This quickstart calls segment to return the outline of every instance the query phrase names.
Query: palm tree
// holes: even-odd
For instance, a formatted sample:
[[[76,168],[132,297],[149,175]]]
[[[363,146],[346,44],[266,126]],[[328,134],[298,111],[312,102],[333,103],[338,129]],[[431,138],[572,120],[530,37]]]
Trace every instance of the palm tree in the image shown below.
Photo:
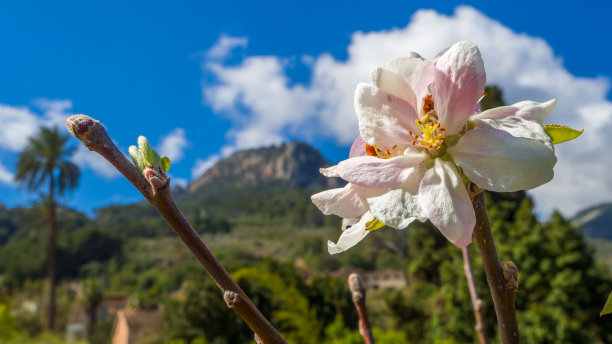
[[[82,281],[77,290],[77,300],[79,300],[85,309],[86,317],[85,337],[89,339],[91,336],[97,319],[96,317],[98,308],[102,303],[104,299],[104,295],[101,284],[96,279],[89,279]]]
[[[49,284],[48,328],[53,330],[55,323],[55,307],[56,265],[55,261],[57,236],[56,201],[56,196],[61,196],[65,191],[76,187],[80,175],[79,168],[71,162],[70,158],[75,151],[74,147],[66,147],[68,135],[61,135],[57,128],[52,129],[42,127],[38,135],[30,137],[28,144],[19,157],[17,165],[17,173],[15,179],[23,184],[30,190],[35,191],[43,188],[43,184],[48,184],[47,193],[41,192],[46,208],[46,213],[49,226],[47,272]]]

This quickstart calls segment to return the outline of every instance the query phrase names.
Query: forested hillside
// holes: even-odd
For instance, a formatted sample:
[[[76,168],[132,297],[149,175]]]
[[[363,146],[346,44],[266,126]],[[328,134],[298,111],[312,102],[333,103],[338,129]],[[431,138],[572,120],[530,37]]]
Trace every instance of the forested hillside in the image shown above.
[[[472,307],[462,265],[461,250],[450,244],[430,223],[417,223],[402,231],[385,228],[376,231],[356,247],[342,254],[329,256],[325,242],[338,239],[340,220],[332,216],[323,216],[310,202],[309,195],[329,186],[320,178],[308,152],[317,152],[301,143],[247,152],[219,163],[216,175],[200,185],[177,192],[176,197],[183,211],[220,259],[291,343],[357,343],[361,340],[356,330],[356,316],[345,281],[347,271],[354,268],[364,272],[394,269],[405,272],[405,287],[384,291],[371,289],[368,299],[373,324],[380,343],[475,343]],[[127,295],[131,309],[158,310],[163,314],[164,329],[146,340],[151,344],[175,339],[179,343],[190,343],[194,340],[207,343],[242,343],[251,340],[251,332],[225,305],[217,289],[171,230],[147,203],[123,206],[110,206],[98,210],[93,219],[68,208],[60,211],[59,270],[61,285],[59,298],[60,322],[65,328],[72,306],[80,303],[76,285],[95,282],[104,296]],[[507,194],[487,194],[490,217],[501,260],[513,260],[520,272],[517,304],[524,343],[612,343],[608,319],[598,315],[612,284],[607,267],[599,264],[581,231],[557,212],[541,223],[534,215],[532,200],[522,192]],[[0,209],[0,303],[8,304],[13,310],[14,331],[23,339],[26,332],[34,336],[42,330],[43,286],[46,229],[40,207]],[[487,333],[493,338],[496,332],[492,306],[478,252],[471,246],[474,268],[485,307]],[[96,321],[91,343],[105,343],[109,340],[115,318],[109,315]],[[294,147],[300,147],[303,163],[279,163]],[[250,182],[235,184],[238,166],[255,176]],[[288,171],[301,171],[303,178],[299,184],[291,183]],[[264,174],[255,171],[266,171],[267,166],[278,166],[274,173]],[[223,166],[233,166],[231,175],[222,174]],[[33,311],[24,306],[29,302],[38,305]],[[230,325],[239,330],[225,331]]]

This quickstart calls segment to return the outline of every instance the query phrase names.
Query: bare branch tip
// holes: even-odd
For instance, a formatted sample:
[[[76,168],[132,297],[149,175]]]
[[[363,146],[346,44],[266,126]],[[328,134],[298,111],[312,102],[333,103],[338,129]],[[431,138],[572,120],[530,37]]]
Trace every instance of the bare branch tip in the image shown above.
[[[92,126],[100,122],[88,116],[80,114],[70,116],[66,120],[66,124],[67,128],[72,135],[79,139],[83,138]]]
[[[355,292],[359,292],[363,293],[365,291],[365,287],[363,281],[359,275],[355,273],[353,273],[349,275],[348,280],[349,288],[353,293]]]

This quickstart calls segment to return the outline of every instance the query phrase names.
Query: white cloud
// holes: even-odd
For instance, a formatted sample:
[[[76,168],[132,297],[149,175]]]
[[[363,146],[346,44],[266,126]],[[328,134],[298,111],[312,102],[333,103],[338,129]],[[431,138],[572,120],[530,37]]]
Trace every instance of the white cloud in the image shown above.
[[[248,43],[248,39],[245,37],[233,37],[228,35],[222,34],[215,43],[206,53],[207,58],[212,59],[223,59],[227,57],[231,52],[234,48],[240,47],[245,48]]]
[[[12,185],[14,180],[14,174],[8,170],[0,163],[0,183],[9,184],[7,185]]]
[[[69,115],[65,112],[73,106],[69,100],[60,100],[38,99],[33,102],[43,111],[42,115],[37,114],[27,107],[21,106],[13,106],[0,104],[0,149],[4,149],[15,152],[21,151],[27,145],[28,139],[38,131],[40,126],[57,127],[67,132],[65,128],[65,120]]]
[[[220,155],[214,154],[205,159],[196,159],[195,163],[191,170],[191,175],[193,181],[202,175],[208,170],[212,167],[221,159]]]
[[[608,171],[612,158],[607,147],[612,145],[612,135],[607,135],[612,127],[612,103],[606,99],[610,85],[608,78],[585,78],[572,75],[563,65],[563,61],[543,39],[516,32],[470,7],[458,7],[453,15],[447,17],[432,10],[422,10],[415,13],[406,27],[374,32],[357,32],[352,35],[346,61],[341,61],[328,54],[302,60],[313,70],[310,79],[306,84],[292,83],[286,74],[287,64],[283,58],[272,56],[249,56],[237,65],[229,65],[213,61],[203,62],[203,69],[217,78],[216,83],[204,85],[204,96],[214,110],[230,118],[234,124],[228,136],[229,146],[244,148],[278,142],[291,135],[307,140],[318,139],[333,139],[338,143],[348,145],[358,133],[356,117],[353,108],[353,94],[357,82],[369,81],[370,71],[391,59],[403,56],[414,50],[427,58],[433,58],[437,52],[459,40],[472,41],[480,47],[485,63],[489,83],[498,85],[503,89],[505,100],[509,103],[527,99],[541,101],[556,98],[559,105],[549,118],[550,122],[585,129],[585,134],[575,141],[557,146],[558,163],[555,169],[556,176],[552,182],[531,192],[535,199],[539,212],[548,213],[555,207],[569,215],[586,206],[609,200],[612,193],[612,179]]]
[[[320,106],[322,99],[318,88],[314,87],[308,88],[303,85],[289,86],[289,80],[285,74],[286,61],[270,56],[246,58],[239,66],[225,66],[217,62],[207,63],[205,67],[217,77],[219,83],[205,88],[204,93],[206,98],[215,111],[224,113],[235,123],[235,127],[229,131],[228,136],[232,141],[234,146],[239,149],[249,148],[280,143],[284,138],[284,133],[298,133],[302,136],[309,137],[313,136],[318,128],[314,125],[307,125],[306,119],[311,118],[315,120],[317,107],[326,110]]]
[[[171,175],[169,175],[172,184],[181,188],[185,189],[188,185],[189,184],[187,179],[173,176]]]
[[[181,128],[176,128],[163,138],[159,148],[160,155],[164,155],[171,159],[172,164],[181,160],[184,156],[184,149],[188,147],[189,143],[186,138],[185,134],[185,130]]]
[[[0,151],[8,151],[10,155],[17,153],[25,148],[30,137],[38,132],[40,126],[56,126],[65,129],[65,119],[69,116],[64,112],[69,109],[72,105],[69,100],[60,100],[38,99],[33,102],[42,111],[42,115],[37,113],[25,106],[12,106],[0,103]],[[14,174],[0,162],[0,182],[10,185],[14,185],[13,180]]]
[[[33,135],[38,129],[39,121],[39,117],[28,109],[27,107],[16,107],[0,104],[0,148],[15,152],[22,150],[27,144],[29,137]]]
[[[113,165],[100,155],[94,152],[90,151],[83,145],[79,144],[78,148],[72,157],[72,162],[76,164],[82,168],[88,168],[90,169],[100,176],[109,179],[115,178],[120,176],[120,174]],[[130,157],[127,159],[131,161]]]
[[[65,122],[69,115],[68,111],[72,108],[72,102],[69,100],[51,99],[42,98],[33,100],[33,104],[39,108],[44,111],[44,115],[46,119],[43,125],[50,127],[56,127],[61,129],[59,130],[64,130],[66,125]]]
[[[14,154],[23,150],[26,146],[30,137],[38,132],[40,127],[56,127],[61,131],[67,134],[65,121],[69,115],[69,111],[72,107],[72,102],[68,100],[48,99],[42,98],[31,101],[35,108],[39,109],[41,114],[26,106],[13,106],[0,103],[0,151],[4,150]],[[82,168],[90,168],[99,175],[109,178],[120,175],[108,162],[97,154],[90,152],[75,141],[71,143],[79,146],[71,160]],[[13,186],[13,173],[0,163],[0,182]]]

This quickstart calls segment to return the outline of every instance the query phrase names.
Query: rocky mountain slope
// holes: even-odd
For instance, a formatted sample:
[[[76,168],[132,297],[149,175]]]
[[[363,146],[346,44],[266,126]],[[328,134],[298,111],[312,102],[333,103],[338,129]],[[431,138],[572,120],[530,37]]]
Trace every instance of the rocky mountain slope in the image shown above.
[[[295,141],[278,146],[274,146],[240,151],[219,162],[200,177],[192,182],[188,187],[188,192],[197,192],[205,187],[235,187],[256,186],[273,182],[282,184],[292,188],[302,188],[306,187],[325,188],[338,186],[340,181],[334,178],[326,178],[319,173],[319,168],[331,166],[329,162],[323,157],[319,151],[304,143]]]

